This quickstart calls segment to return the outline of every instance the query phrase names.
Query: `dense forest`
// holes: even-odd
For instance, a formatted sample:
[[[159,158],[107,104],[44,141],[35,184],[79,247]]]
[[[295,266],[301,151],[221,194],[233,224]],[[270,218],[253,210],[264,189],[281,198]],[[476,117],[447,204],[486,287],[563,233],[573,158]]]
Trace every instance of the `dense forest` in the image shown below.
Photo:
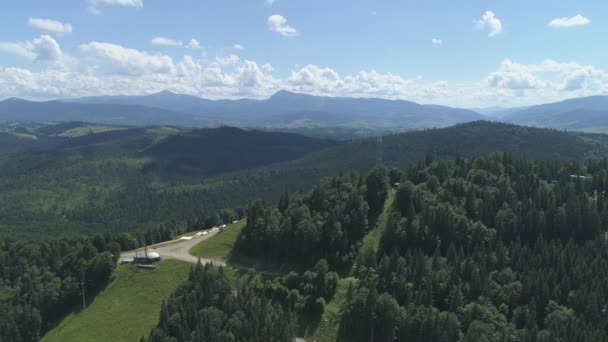
[[[351,272],[358,280],[348,291],[340,325],[340,337],[348,341],[608,341],[608,240],[605,234],[608,222],[608,159],[583,162],[533,161],[515,157],[508,153],[497,153],[483,158],[434,161],[431,156],[405,171],[380,167],[375,169],[364,179],[354,174],[325,179],[308,193],[284,195],[276,207],[256,200],[248,208],[248,224],[243,231],[237,251],[249,256],[293,265],[308,266],[318,258],[327,258],[333,269],[344,271],[345,266],[353,265]],[[361,239],[377,216],[389,195],[393,197],[378,227],[381,231],[376,248],[361,248]]]
[[[191,270],[188,280],[172,294],[167,303],[161,307],[159,324],[151,332],[148,341],[153,342],[186,341],[266,341],[271,342],[290,341],[308,326],[319,320],[326,302],[332,299],[337,285],[337,274],[330,272],[326,260],[321,260],[310,270],[300,274],[294,272],[271,280],[265,280],[259,275],[248,274],[239,279],[236,292],[223,269],[199,263]]]
[[[365,178],[354,172],[324,179],[307,192],[284,193],[275,206],[261,200],[252,201],[245,211],[224,210],[201,223],[216,224],[247,214],[248,221],[233,251],[238,255],[286,265],[297,271],[270,278],[249,273],[236,280],[211,265],[193,267],[189,278],[162,307],[158,324],[145,339],[156,342],[209,340],[226,341],[287,341],[313,330],[336,291],[339,274],[353,276],[340,311],[339,339],[352,341],[608,341],[608,237],[608,158],[578,162],[528,160],[504,152],[483,157],[436,161],[431,155],[405,170],[381,166],[373,169]],[[187,229],[187,225],[172,224],[141,232],[96,235],[88,239],[56,240],[45,242],[23,242],[3,240],[0,250],[0,298],[3,341],[34,341],[59,318],[80,306],[83,286],[87,297],[93,296],[109,280],[119,251],[167,239]]]
[[[341,322],[342,337],[350,341],[608,341],[607,292],[608,243],[603,233],[608,225],[608,198],[606,194],[608,164],[606,160],[577,163],[526,161],[501,153],[485,158],[447,162],[422,162],[406,172],[397,190],[377,251],[370,249],[360,255],[353,270],[360,282],[349,290]]]
[[[94,240],[84,239],[54,240],[46,242],[18,242],[5,239],[0,241],[0,340],[7,342],[23,342],[38,341],[41,335],[48,330],[65,315],[82,306],[84,300],[95,295],[110,279],[116,263],[118,245],[114,243],[102,246],[95,246]]]
[[[215,183],[206,181],[214,176],[232,171],[249,169],[262,165],[294,159],[335,144],[328,140],[315,139],[288,133],[252,131],[226,127],[214,129],[191,130],[166,127],[132,128],[94,125],[75,122],[49,126],[32,124],[30,128],[6,126],[0,138],[6,137],[9,145],[16,141],[25,141],[21,146],[13,146],[4,151],[0,148],[0,188],[5,196],[0,196],[0,234],[16,238],[32,238],[59,235],[94,234],[106,231],[145,231],[163,224],[199,224],[220,214],[220,210],[247,203],[232,193],[224,194]],[[26,149],[17,153],[18,148]]]
[[[486,122],[475,122],[446,128],[396,134],[384,137],[380,143],[375,139],[364,139],[338,144],[325,140],[308,138],[293,134],[250,131],[231,128],[192,130],[164,127],[134,128],[74,123],[9,127],[0,136],[10,136],[9,141],[29,139],[19,147],[26,150],[0,152],[0,190],[5,196],[0,196],[0,234],[16,238],[94,234],[104,231],[142,231],[172,223],[187,224],[195,218],[198,223],[226,208],[245,207],[251,199],[261,198],[274,203],[282,193],[311,189],[324,176],[336,176],[353,170],[365,175],[376,165],[379,154],[385,164],[403,169],[430,154],[437,160],[486,155],[495,151],[508,151],[534,159],[581,160],[595,157],[605,152],[608,141],[604,135],[576,135],[557,131]]]
[[[283,195],[280,200],[278,206],[272,206],[260,201],[253,202],[249,207],[247,213],[248,220],[237,244],[237,252],[252,257],[261,258],[269,261],[287,264],[293,267],[309,267],[319,258],[324,258],[333,266],[343,266],[351,263],[355,256],[358,242],[368,230],[368,217],[369,207],[365,199],[365,189],[362,178],[354,173],[343,176],[324,179],[308,193],[304,195]]]

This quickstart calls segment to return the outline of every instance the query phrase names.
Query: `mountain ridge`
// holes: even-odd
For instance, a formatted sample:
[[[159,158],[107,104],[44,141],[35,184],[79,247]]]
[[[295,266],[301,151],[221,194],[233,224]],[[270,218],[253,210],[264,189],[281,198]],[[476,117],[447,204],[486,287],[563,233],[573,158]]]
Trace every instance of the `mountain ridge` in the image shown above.
[[[0,121],[17,120],[44,121],[83,121],[110,124],[155,125],[173,125],[197,127],[215,127],[224,125],[261,128],[327,126],[346,127],[381,128],[385,131],[388,126],[401,131],[421,128],[444,127],[458,123],[483,119],[482,115],[467,109],[436,105],[426,105],[404,100],[390,100],[378,98],[327,97],[293,92],[282,90],[263,100],[250,99],[222,100],[205,99],[190,95],[179,94],[167,90],[142,96],[102,96],[40,102],[26,101],[0,101]]]

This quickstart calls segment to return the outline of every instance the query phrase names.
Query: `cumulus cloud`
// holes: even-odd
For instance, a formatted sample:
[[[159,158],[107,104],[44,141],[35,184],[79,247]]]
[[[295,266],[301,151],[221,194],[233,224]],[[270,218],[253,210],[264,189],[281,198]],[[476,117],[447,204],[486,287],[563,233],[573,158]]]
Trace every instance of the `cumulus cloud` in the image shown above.
[[[28,41],[18,42],[0,42],[0,52],[14,53],[31,61],[35,61],[56,63],[60,63],[63,58],[63,54],[59,45],[55,39],[48,35],[41,35],[40,37]]]
[[[233,54],[232,55],[226,56],[220,56],[216,57],[216,60],[219,64],[224,65],[232,65],[238,63],[240,59],[239,58],[239,57]]]
[[[560,28],[566,28],[570,27],[586,25],[592,22],[590,19],[581,15],[582,14],[578,14],[572,17],[565,17],[557,18],[552,20],[547,24],[549,27]]]
[[[92,13],[97,15],[101,13],[100,7],[107,6],[119,6],[128,7],[143,8],[143,0],[89,0],[89,9]]]
[[[502,23],[498,17],[491,11],[486,11],[479,20],[473,20],[477,28],[481,30],[485,29],[489,29],[488,36],[492,37],[502,32]]]
[[[442,39],[436,38],[432,38],[431,43],[435,46],[441,46],[443,43]]]
[[[71,33],[73,29],[72,25],[68,23],[61,23],[61,22],[49,19],[35,18],[30,17],[28,20],[28,25],[50,33],[63,34],[67,33]]]
[[[288,25],[286,20],[283,16],[279,15],[270,15],[267,20],[267,24],[270,30],[278,33],[284,36],[289,37],[298,35],[298,31],[294,28]]]
[[[188,49],[197,50],[201,49],[201,46],[197,39],[192,38],[188,44],[186,46]]]
[[[538,64],[522,64],[506,59],[501,64],[498,70],[492,73],[485,79],[490,88],[521,96],[538,97],[553,97],[558,98],[566,96],[583,96],[591,94],[599,94],[608,90],[608,75],[606,71],[590,65],[584,65],[573,62],[563,63],[552,60],[546,60]]]
[[[180,41],[174,40],[169,38],[161,37],[154,37],[151,41],[152,45],[163,46],[181,46],[184,44]]]
[[[235,50],[240,51],[246,49],[240,44],[235,44],[230,48],[233,50]]]
[[[65,55],[53,37],[45,35],[29,41],[0,43],[0,51],[15,53],[33,62],[46,62],[32,70],[15,67],[0,67],[0,98],[14,96],[36,98],[55,98],[97,95],[143,95],[167,89],[177,92],[209,98],[266,98],[280,89],[325,96],[379,97],[389,99],[404,99],[424,103],[434,103],[465,107],[495,105],[513,106],[556,101],[567,98],[608,93],[608,71],[591,65],[546,60],[536,64],[522,64],[507,58],[492,72],[477,81],[433,80],[374,70],[363,70],[352,73],[342,73],[328,66],[309,65],[294,68],[286,77],[277,77],[272,65],[241,58],[234,53],[210,58],[199,56],[184,55],[181,59],[162,54],[143,51],[111,43],[93,42],[81,45],[79,59],[74,63],[65,63],[70,57]]]
[[[110,43],[96,42],[80,45],[80,50],[91,58],[106,64],[108,68],[118,73],[134,75],[155,74],[165,74],[173,72],[175,68],[172,58],[166,55],[158,54],[152,54]]]

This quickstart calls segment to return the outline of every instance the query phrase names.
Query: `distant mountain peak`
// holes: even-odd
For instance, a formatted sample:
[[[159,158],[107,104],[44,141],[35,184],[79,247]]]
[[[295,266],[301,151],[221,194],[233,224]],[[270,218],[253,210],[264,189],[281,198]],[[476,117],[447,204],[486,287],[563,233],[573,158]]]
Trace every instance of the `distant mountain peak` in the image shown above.
[[[171,96],[180,95],[176,93],[169,90],[162,90],[162,91],[148,95],[149,96],[153,97],[156,96]]]
[[[27,102],[29,101],[16,97],[11,97],[6,99],[3,101],[12,102]]]
[[[311,95],[304,94],[300,93],[297,93],[286,90],[282,89],[284,90],[280,90],[273,94],[269,99],[273,99],[288,98],[298,96],[302,97],[303,96],[313,96]]]

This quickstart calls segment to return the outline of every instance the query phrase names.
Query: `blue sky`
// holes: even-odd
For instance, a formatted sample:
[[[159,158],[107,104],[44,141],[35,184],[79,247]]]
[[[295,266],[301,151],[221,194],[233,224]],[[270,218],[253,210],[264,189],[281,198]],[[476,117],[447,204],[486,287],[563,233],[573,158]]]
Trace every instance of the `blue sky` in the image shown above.
[[[332,96],[357,96],[394,98],[467,107],[524,105],[608,92],[608,61],[604,41],[608,33],[608,4],[604,1],[412,1],[274,0],[150,0],[6,0],[0,15],[0,98],[15,96],[38,99],[111,94],[144,94],[166,89],[209,98],[265,97],[280,89]]]

